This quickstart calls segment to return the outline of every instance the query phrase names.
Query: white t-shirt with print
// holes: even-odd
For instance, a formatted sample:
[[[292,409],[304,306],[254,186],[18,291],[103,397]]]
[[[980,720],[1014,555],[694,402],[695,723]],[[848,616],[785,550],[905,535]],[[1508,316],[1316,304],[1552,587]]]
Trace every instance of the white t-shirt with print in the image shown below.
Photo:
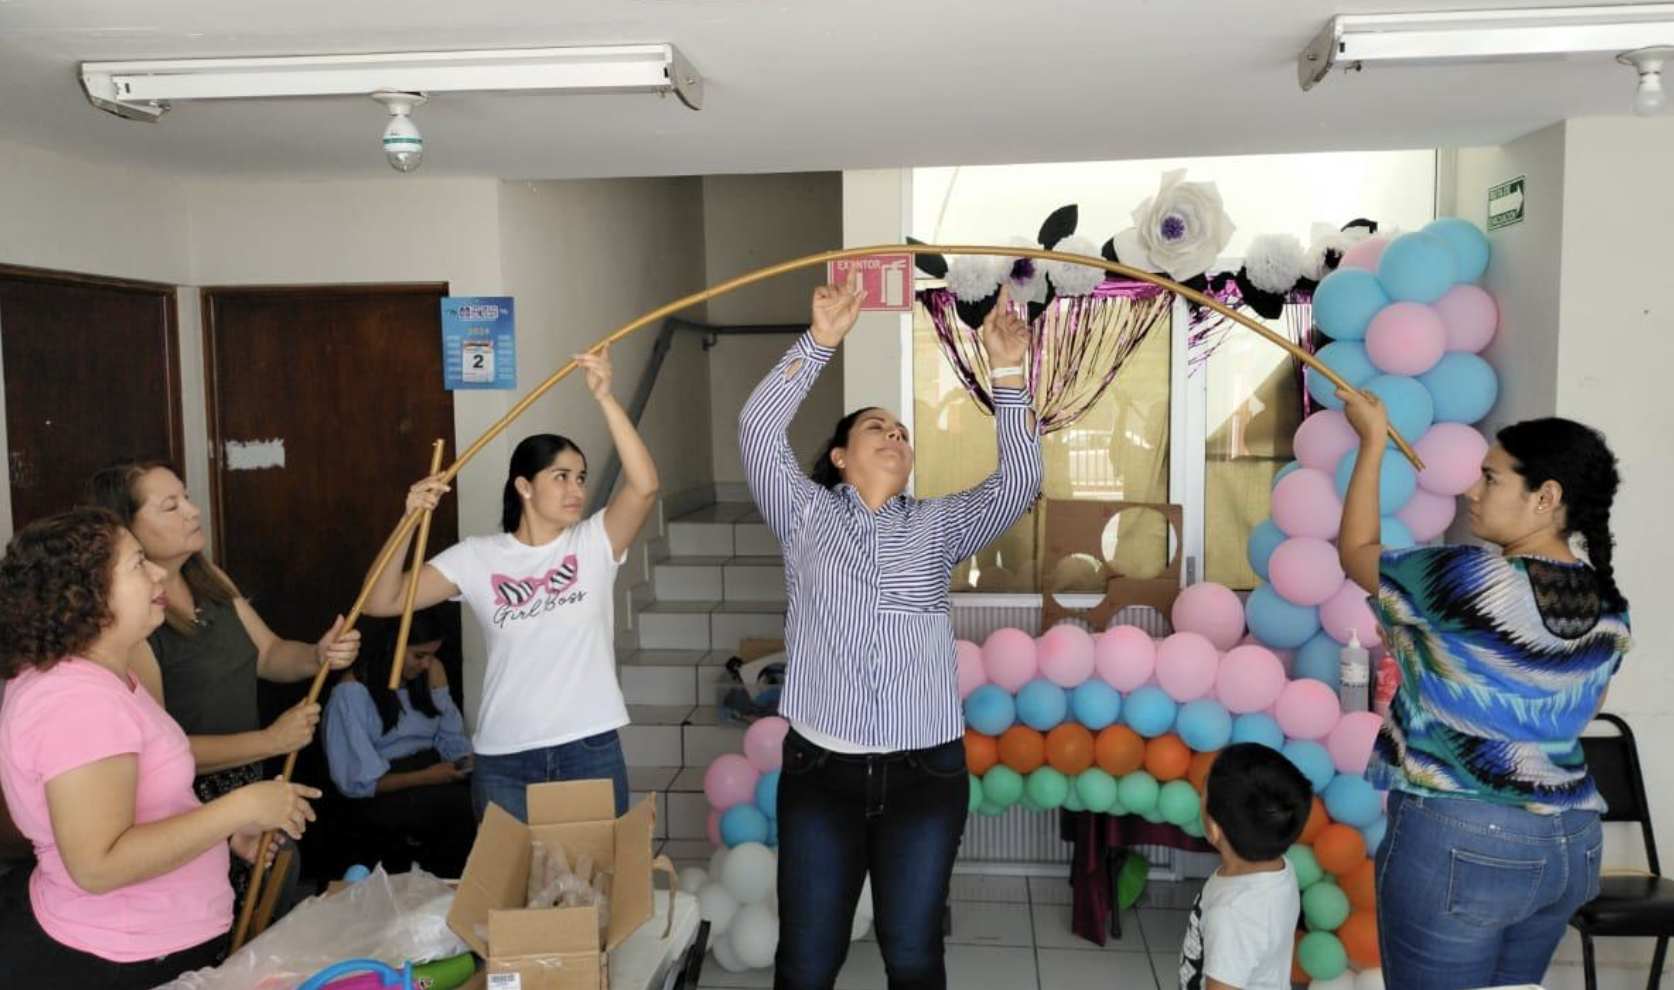
[[[428,562],[457,586],[478,622],[490,650],[473,745],[478,754],[502,755],[568,743],[629,724],[628,714],[615,672],[613,591],[616,572],[623,560],[613,556],[602,511],[566,530],[545,546],[527,546],[510,534],[467,538]]]
[[[1202,990],[1208,978],[1244,990],[1289,990],[1294,939],[1301,903],[1297,877],[1287,859],[1282,870],[1225,877],[1216,872],[1206,882],[1190,914],[1182,954],[1179,979],[1180,990]]]

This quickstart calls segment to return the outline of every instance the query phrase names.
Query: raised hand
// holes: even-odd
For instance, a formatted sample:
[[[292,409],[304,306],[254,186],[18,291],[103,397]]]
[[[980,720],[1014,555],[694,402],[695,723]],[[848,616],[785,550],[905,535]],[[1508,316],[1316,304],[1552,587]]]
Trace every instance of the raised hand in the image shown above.
[[[1368,391],[1338,389],[1335,394],[1344,404],[1344,414],[1363,442],[1382,439],[1387,433],[1389,420],[1387,410],[1377,395]]]
[[[825,347],[837,347],[856,323],[865,294],[860,275],[856,272],[845,287],[826,285],[814,289],[811,307],[811,330],[816,342]]]
[[[443,480],[443,475],[439,473],[422,479],[411,486],[405,504],[406,512],[432,511],[438,507],[441,497],[451,489]]]
[[[997,302],[982,323],[981,336],[990,367],[1020,367],[1024,365],[1030,342],[1030,330],[1027,323],[1009,308],[1010,285],[1003,285]]]
[[[585,370],[587,386],[595,400],[602,402],[611,397],[612,368],[607,345],[602,345],[595,350],[576,355],[572,358],[578,366]]]

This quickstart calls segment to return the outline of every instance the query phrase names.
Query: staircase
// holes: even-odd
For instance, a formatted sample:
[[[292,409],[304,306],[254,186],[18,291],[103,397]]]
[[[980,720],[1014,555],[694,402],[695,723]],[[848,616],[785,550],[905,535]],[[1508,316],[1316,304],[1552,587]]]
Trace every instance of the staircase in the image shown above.
[[[620,680],[632,723],[621,732],[633,802],[651,794],[657,799],[659,847],[681,866],[706,864],[712,850],[705,834],[709,805],[702,791],[703,772],[716,756],[742,752],[744,727],[721,724],[716,707],[716,685],[743,638],[783,638],[785,606],[784,576],[778,543],[750,502],[719,502],[671,520],[664,535],[651,543],[651,582],[634,595],[641,603],[618,651]]]

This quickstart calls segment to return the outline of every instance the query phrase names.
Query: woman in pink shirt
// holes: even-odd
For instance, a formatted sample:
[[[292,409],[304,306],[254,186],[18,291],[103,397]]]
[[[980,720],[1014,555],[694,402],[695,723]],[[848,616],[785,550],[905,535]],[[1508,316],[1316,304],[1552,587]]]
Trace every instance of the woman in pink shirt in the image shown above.
[[[298,837],[314,815],[307,801],[319,791],[276,781],[255,783],[204,805],[193,794],[194,759],[186,737],[127,668],[130,654],[164,619],[163,571],[148,561],[136,538],[104,509],[79,509],[37,521],[17,533],[0,562],[0,675],[9,678],[0,707],[0,785],[17,826],[34,846],[38,864],[28,883],[31,911],[0,926],[0,951],[9,981],[21,986],[148,988],[212,962],[232,919],[233,899],[227,876],[229,849],[251,857],[262,830],[275,827]]]

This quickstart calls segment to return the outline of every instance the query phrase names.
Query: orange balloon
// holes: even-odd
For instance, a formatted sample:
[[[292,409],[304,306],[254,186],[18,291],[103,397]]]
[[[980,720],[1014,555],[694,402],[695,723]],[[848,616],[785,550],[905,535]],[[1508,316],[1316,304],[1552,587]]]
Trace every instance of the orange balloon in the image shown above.
[[[1331,821],[1320,798],[1316,795],[1312,799],[1310,814],[1298,841],[1304,845],[1313,845],[1320,833]]]
[[[1296,985],[1307,985],[1312,981],[1312,977],[1301,967],[1299,955],[1299,947],[1304,933],[1298,929],[1294,937],[1291,971],[1291,984]]]
[[[969,772],[979,777],[983,775],[999,761],[997,741],[992,737],[967,729],[964,735],[964,742]]]
[[[1067,775],[1073,776],[1081,774],[1093,765],[1095,757],[1095,740],[1090,730],[1077,723],[1066,722],[1052,729],[1047,735],[1045,740],[1047,761],[1052,767]]]
[[[1027,726],[1015,725],[1004,732],[999,739],[998,748],[1000,760],[1007,766],[1021,774],[1028,774],[1041,767],[1046,760],[1045,741],[1041,733]]]
[[[1191,758],[1186,778],[1201,796],[1205,793],[1207,778],[1215,760],[1219,756],[1219,751],[1195,753]]]
[[[1381,954],[1375,913],[1367,910],[1355,910],[1335,933],[1343,945],[1350,960],[1361,968],[1381,966]]]
[[[1375,863],[1371,858],[1367,858],[1339,880],[1339,885],[1347,895],[1353,908],[1357,910],[1375,910]]]
[[[1124,725],[1111,725],[1100,731],[1095,742],[1095,758],[1099,767],[1112,776],[1119,777],[1132,773],[1141,768],[1144,762],[1145,748],[1144,740],[1132,729]]]
[[[1167,782],[1185,777],[1190,767],[1192,752],[1180,738],[1172,733],[1159,736],[1149,741],[1145,746],[1144,768],[1160,782]]]
[[[1322,829],[1314,844],[1315,856],[1321,867],[1331,873],[1340,877],[1352,872],[1365,858],[1365,846],[1363,837],[1358,830],[1340,823],[1333,823]]]

